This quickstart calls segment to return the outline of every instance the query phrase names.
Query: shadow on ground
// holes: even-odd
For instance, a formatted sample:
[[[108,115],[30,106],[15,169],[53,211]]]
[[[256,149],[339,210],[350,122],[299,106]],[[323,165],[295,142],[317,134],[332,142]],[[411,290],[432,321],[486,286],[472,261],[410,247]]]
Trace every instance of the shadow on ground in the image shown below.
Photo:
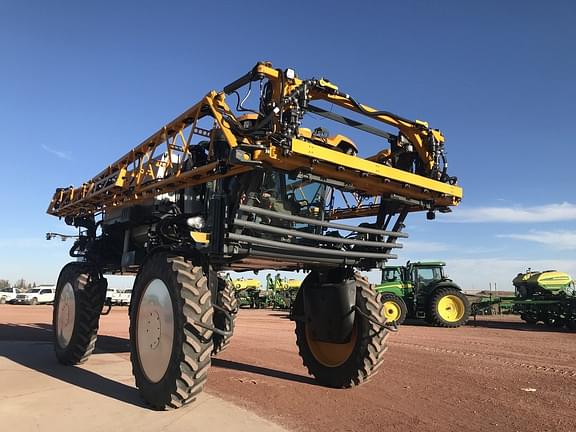
[[[576,333],[576,330],[571,330],[565,327],[559,328],[548,326],[541,323],[539,324],[529,324],[519,321],[505,321],[484,319],[479,317],[475,320],[471,317],[466,326],[472,327],[520,331],[533,332],[545,332],[568,333]],[[401,327],[411,326],[416,327],[433,327],[424,320],[412,319],[406,319],[406,320]],[[450,331],[453,329],[437,327],[440,330]]]
[[[529,324],[524,322],[514,321],[486,320],[479,318],[475,320],[471,319],[467,325],[470,327],[477,327],[494,329],[515,330],[519,331],[540,332],[572,333],[575,333],[576,331],[563,327],[559,327],[561,328],[546,325],[541,323],[537,324]]]
[[[53,338],[51,325],[40,323],[35,324],[0,324],[0,355],[23,366],[59,380],[120,401],[141,407],[145,406],[135,387],[113,380],[89,370],[83,366],[64,366],[57,362],[53,349]],[[217,358],[213,358],[211,363],[214,367],[262,375],[305,384],[317,385],[313,379],[307,376],[294,374],[279,370]],[[96,359],[98,354],[109,353],[128,353],[130,348],[128,339],[105,335],[99,335],[94,353]]]
[[[268,312],[268,316],[282,318],[280,319],[285,319],[289,320],[290,318],[290,312],[286,310],[287,311],[281,310],[272,310],[269,314]]]
[[[89,370],[82,366],[64,366],[57,362],[52,345],[52,333],[51,326],[46,324],[30,324],[26,325],[0,324],[0,355],[12,361],[30,369],[67,383],[129,404],[144,407],[144,403],[139,397],[137,389],[129,385],[111,379]],[[125,352],[129,350],[128,340],[110,336],[99,336],[95,353],[112,353]]]
[[[310,377],[306,376],[264,367],[258,366],[217,358],[212,358],[212,366],[225,369],[257,374],[289,381],[313,385],[318,385],[318,383]]]

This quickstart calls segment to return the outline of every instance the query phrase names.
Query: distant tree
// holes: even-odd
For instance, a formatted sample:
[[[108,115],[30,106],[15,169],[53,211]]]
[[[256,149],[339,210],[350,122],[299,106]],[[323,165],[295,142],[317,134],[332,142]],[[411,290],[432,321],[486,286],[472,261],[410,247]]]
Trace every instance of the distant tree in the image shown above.
[[[35,287],[37,286],[35,282],[33,282],[33,288],[37,288]]]
[[[0,289],[5,288],[9,288],[10,286],[10,282],[8,280],[4,279],[0,279]]]
[[[18,280],[17,281],[14,286],[19,290],[22,291],[22,290],[26,290],[27,286],[27,283],[25,279],[22,278]]]

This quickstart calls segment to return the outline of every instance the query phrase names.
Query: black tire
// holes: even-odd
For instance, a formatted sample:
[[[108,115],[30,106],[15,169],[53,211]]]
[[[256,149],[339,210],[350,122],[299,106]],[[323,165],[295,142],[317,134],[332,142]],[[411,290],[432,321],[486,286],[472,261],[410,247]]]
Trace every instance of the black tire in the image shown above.
[[[441,327],[455,328],[466,324],[470,315],[470,305],[467,298],[459,289],[451,287],[446,287],[444,288],[440,288],[433,292],[429,300],[427,314],[427,319],[431,325]],[[439,309],[440,301],[444,298],[449,296],[455,297],[460,300],[463,309],[454,320],[447,320]]]
[[[38,304],[38,300],[35,296],[34,299],[33,297],[30,303],[30,305],[36,305]]]
[[[386,340],[388,333],[386,329],[370,321],[356,313],[354,328],[356,338],[351,339],[351,354],[340,364],[331,366],[321,363],[313,352],[306,331],[306,323],[300,320],[296,321],[296,336],[298,349],[304,365],[320,384],[335,388],[347,388],[359,385],[367,381],[376,374],[383,361],[383,356],[387,349]],[[356,287],[356,306],[365,314],[378,323],[384,324],[383,309],[379,296],[367,280],[359,275],[355,275]],[[293,316],[304,316],[304,306],[303,291],[306,285],[315,282],[315,272],[311,272],[304,280],[294,302]]]
[[[0,298],[0,304],[5,304],[6,302],[6,298],[7,297],[3,296],[1,297]]]
[[[539,320],[535,317],[529,314],[521,314],[520,316],[522,320],[523,320],[528,324],[533,325],[537,323],[538,321]]]
[[[397,325],[403,324],[407,316],[407,308],[406,304],[402,298],[392,293],[382,293],[381,297],[381,301],[384,306],[383,311],[385,318],[390,314],[386,310],[387,303],[393,303],[396,307],[400,314],[400,316],[395,320]]]
[[[99,318],[103,307],[106,291],[106,279],[95,276],[87,265],[80,263],[68,263],[61,271],[58,279],[53,310],[54,345],[56,356],[59,362],[65,365],[72,365],[84,363],[94,351],[99,324]],[[68,343],[59,337],[59,309],[63,288],[70,283],[74,297],[74,320],[72,333]]]
[[[550,314],[545,318],[544,322],[548,327],[555,328],[560,328],[564,327],[567,323],[566,319],[560,316],[554,314]]]
[[[212,331],[195,324],[201,323],[209,328],[212,324],[213,310],[211,302],[211,296],[203,270],[185,258],[164,253],[157,253],[147,260],[138,273],[134,286],[134,290],[130,308],[130,324],[131,362],[136,384],[143,399],[154,409],[161,410],[177,408],[194,401],[203,388],[211,362],[210,355],[212,348]],[[138,314],[144,292],[149,284],[158,279],[163,283],[168,291],[172,308],[174,327],[170,358],[163,376],[155,382],[148,378],[141,363],[138,345]]]
[[[567,328],[573,331],[576,331],[576,300],[572,300],[570,304],[568,311],[567,322]]]
[[[213,323],[215,328],[226,331],[233,332],[235,327],[235,323],[238,311],[238,301],[236,298],[234,289],[231,283],[222,278],[218,278],[218,305],[227,311],[232,320],[226,319],[226,314],[215,308],[214,310]],[[212,354],[215,355],[221,352],[227,348],[233,335],[225,336],[215,333],[214,333],[212,338],[213,344]]]

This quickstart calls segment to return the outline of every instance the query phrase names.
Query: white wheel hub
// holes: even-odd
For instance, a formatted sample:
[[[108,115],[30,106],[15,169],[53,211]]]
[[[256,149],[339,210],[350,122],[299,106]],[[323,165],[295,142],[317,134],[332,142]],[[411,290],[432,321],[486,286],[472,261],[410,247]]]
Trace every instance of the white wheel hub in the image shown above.
[[[169,365],[172,353],[174,334],[174,317],[171,297],[167,286],[161,279],[154,279],[145,288],[139,303],[137,313],[136,341],[139,361],[144,373],[149,381],[156,383],[162,379]]]
[[[75,320],[75,296],[73,288],[70,282],[67,282],[61,291],[58,303],[58,311],[57,328],[56,330],[58,343],[62,348],[66,348],[70,342],[73,333]]]

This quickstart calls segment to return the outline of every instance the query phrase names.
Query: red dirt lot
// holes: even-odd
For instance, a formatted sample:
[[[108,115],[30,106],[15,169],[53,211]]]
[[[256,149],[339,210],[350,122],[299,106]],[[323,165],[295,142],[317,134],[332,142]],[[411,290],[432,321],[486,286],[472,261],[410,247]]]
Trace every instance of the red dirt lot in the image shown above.
[[[416,324],[402,326],[399,333],[390,335],[385,364],[369,383],[350,390],[329,389],[316,385],[302,365],[296,349],[292,323],[283,312],[267,310],[241,310],[235,335],[229,348],[214,359],[208,382],[207,392],[232,402],[293,430],[306,431],[523,431],[573,432],[576,428],[576,333],[526,325],[513,316],[483,318],[461,329],[439,329]],[[51,307],[0,305],[0,340],[51,340]],[[128,320],[126,308],[114,308],[110,315],[102,317],[98,351],[113,353],[128,360]]]

